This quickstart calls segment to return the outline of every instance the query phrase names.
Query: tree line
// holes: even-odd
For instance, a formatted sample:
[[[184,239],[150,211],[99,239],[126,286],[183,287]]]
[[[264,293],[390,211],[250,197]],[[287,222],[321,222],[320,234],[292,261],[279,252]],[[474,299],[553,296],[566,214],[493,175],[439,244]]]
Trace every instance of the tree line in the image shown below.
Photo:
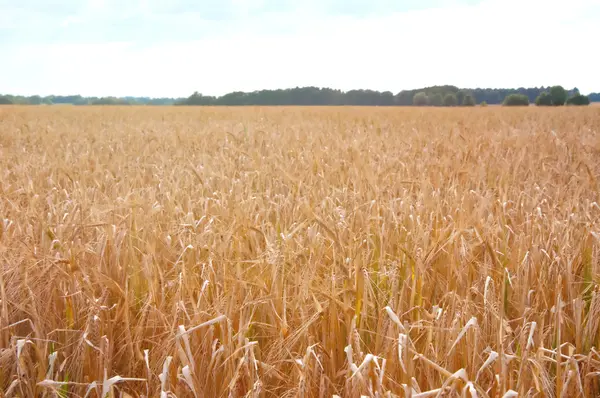
[[[600,93],[592,93],[588,95],[590,102],[600,102]]]
[[[582,95],[577,89],[568,91],[559,85],[550,87],[547,91],[544,91],[537,96],[534,102],[538,106],[556,106],[571,105],[582,106],[591,104],[589,96]],[[512,106],[527,106],[530,102],[528,97],[520,94],[511,94],[505,98],[503,105]]]
[[[316,105],[389,106],[454,106],[461,105],[466,106],[496,104],[510,105],[514,98],[534,104],[540,96],[544,97],[554,87],[543,87],[508,89],[487,88],[463,89],[450,85],[444,85],[412,90],[403,90],[396,94],[389,91],[359,90],[344,91],[327,88],[309,87],[299,87],[287,89],[271,90],[263,90],[251,92],[233,92],[219,97],[206,95],[196,92],[186,99],[178,101],[174,105],[226,106],[303,105]],[[567,98],[562,104],[572,104],[583,105],[586,100],[600,102],[600,94],[593,93],[588,96],[582,96],[577,88],[565,90]]]
[[[0,95],[0,104],[31,105],[120,105],[174,105],[177,101],[181,101],[183,98],[161,98],[139,97],[84,97],[80,95],[74,95],[58,96],[52,95],[43,97],[38,95],[28,96]]]
[[[489,88],[463,89],[450,85],[443,85],[411,90],[404,90],[395,94],[390,91],[362,90],[343,91],[329,88],[305,87],[247,92],[236,91],[220,96],[209,96],[196,92],[187,98],[112,97],[84,97],[80,95],[58,96],[22,96],[0,95],[0,104],[57,105],[61,104],[84,105],[188,105],[225,106],[310,105],[393,106],[445,106],[485,104],[514,104],[533,103],[546,104],[548,96],[551,92],[552,87],[519,88],[513,89]],[[592,93],[587,96],[581,96],[577,88],[565,91],[568,97],[563,104],[569,102],[600,102],[600,93]]]

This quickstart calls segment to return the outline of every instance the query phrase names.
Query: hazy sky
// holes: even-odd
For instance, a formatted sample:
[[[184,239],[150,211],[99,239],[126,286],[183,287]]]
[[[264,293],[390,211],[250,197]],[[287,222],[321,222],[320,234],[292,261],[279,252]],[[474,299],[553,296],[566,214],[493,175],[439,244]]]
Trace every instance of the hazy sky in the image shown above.
[[[462,87],[511,87],[561,84],[569,88],[577,87],[584,93],[600,90],[600,54],[597,49],[600,26],[600,0],[303,0],[0,0],[0,93],[25,94],[48,94],[187,96],[196,90],[206,94],[219,95],[230,91],[315,85],[343,89],[363,88],[396,91],[436,84],[452,84]]]

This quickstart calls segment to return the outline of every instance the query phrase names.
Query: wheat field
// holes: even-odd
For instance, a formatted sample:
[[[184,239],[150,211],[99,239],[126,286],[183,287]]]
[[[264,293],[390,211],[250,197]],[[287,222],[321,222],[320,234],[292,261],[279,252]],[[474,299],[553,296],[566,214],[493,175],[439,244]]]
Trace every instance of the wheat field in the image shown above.
[[[600,392],[600,197],[600,108],[510,109],[496,107],[463,109],[355,108],[233,108],[71,107],[0,107],[0,397],[333,397],[427,397],[598,396]]]

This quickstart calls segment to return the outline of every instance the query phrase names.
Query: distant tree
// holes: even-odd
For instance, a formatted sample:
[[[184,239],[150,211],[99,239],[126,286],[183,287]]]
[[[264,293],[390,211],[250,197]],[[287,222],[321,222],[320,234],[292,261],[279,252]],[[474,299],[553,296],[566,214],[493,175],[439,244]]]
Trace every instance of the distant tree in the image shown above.
[[[347,91],[309,86],[272,90],[261,90],[250,92],[232,92],[219,96],[208,96],[197,92],[186,98],[159,98],[126,96],[122,97],[84,97],[80,95],[50,96],[45,97],[4,95],[3,103],[9,102],[16,105],[35,104],[71,104],[78,105],[103,104],[168,105],[248,106],[309,105],[323,106],[330,105],[377,106],[439,105],[441,96],[441,105],[455,105],[451,98],[456,97],[456,104],[467,105],[470,101],[465,98],[470,94],[476,103],[501,104],[509,94],[525,94],[532,104],[542,92],[549,92],[551,87],[515,88],[504,89],[500,88],[461,88],[451,85],[437,85],[418,89],[404,90],[394,94],[389,91],[380,91],[360,89]],[[567,91],[567,97],[563,97],[566,103],[567,98],[574,97],[579,93],[577,87]],[[600,102],[600,93],[591,93],[588,97],[591,102]],[[552,102],[561,104],[561,98]],[[570,103],[575,102],[579,99],[573,99]],[[448,97],[448,104],[444,101]]]
[[[444,106],[448,106],[450,107],[458,105],[458,100],[456,95],[454,94],[448,94],[444,97],[443,104],[444,102]]]
[[[130,102],[125,99],[121,98],[111,97],[104,97],[100,98],[96,98],[91,100],[90,103],[92,105],[130,105]]]
[[[196,91],[188,98],[184,100],[177,101],[174,105],[214,105],[216,98],[211,96],[205,96],[200,93]]]
[[[486,106],[488,105],[486,101],[482,101],[480,104],[480,106],[484,107],[488,107]]]
[[[393,93],[389,91],[384,91],[386,92],[381,93],[379,100],[379,105],[388,106],[390,106],[394,105],[394,95]]]
[[[27,103],[33,105],[38,105],[42,104],[43,100],[39,95],[35,95],[28,98],[27,99]]]
[[[0,105],[9,105],[13,104],[13,100],[12,102],[7,96],[0,96]]]
[[[89,105],[92,100],[91,98],[85,98],[84,97],[74,100],[73,104],[76,105],[81,106],[85,105]]]
[[[439,93],[438,93],[431,95],[429,98],[429,105],[438,107],[443,105],[443,98],[441,94]]]
[[[538,106],[548,106],[552,105],[552,96],[547,92],[543,92],[536,98],[535,103]]]
[[[549,87],[541,87],[525,88],[521,87],[514,89],[490,88],[479,88],[471,89],[470,91],[478,103],[484,101],[489,104],[502,104],[507,95],[514,94],[522,94],[528,96],[529,102],[531,103],[535,102],[536,97],[545,91],[549,91]]]
[[[529,99],[527,95],[521,94],[509,94],[505,99],[503,103],[504,106],[528,106],[529,104]]]
[[[417,92],[413,97],[413,105],[420,106],[425,106],[429,104],[429,99],[425,93],[423,92]]]
[[[557,106],[561,106],[565,104],[567,100],[568,94],[566,90],[561,86],[554,86],[550,88],[550,94],[552,101],[552,105]]]
[[[588,97],[584,95],[578,94],[576,94],[568,99],[566,103],[569,105],[583,106],[591,104],[590,103],[590,101]]]
[[[475,98],[470,94],[466,94],[463,99],[462,104],[464,106],[475,106],[476,104]]]

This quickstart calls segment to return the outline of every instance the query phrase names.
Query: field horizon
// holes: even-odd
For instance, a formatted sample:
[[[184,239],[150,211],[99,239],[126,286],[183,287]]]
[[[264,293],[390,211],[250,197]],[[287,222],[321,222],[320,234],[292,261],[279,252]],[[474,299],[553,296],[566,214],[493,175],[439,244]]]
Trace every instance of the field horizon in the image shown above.
[[[179,397],[429,397],[596,396],[600,394],[600,255],[600,113],[596,106],[548,108],[526,107],[426,108],[404,107],[283,107],[10,106],[0,108],[0,396]]]

